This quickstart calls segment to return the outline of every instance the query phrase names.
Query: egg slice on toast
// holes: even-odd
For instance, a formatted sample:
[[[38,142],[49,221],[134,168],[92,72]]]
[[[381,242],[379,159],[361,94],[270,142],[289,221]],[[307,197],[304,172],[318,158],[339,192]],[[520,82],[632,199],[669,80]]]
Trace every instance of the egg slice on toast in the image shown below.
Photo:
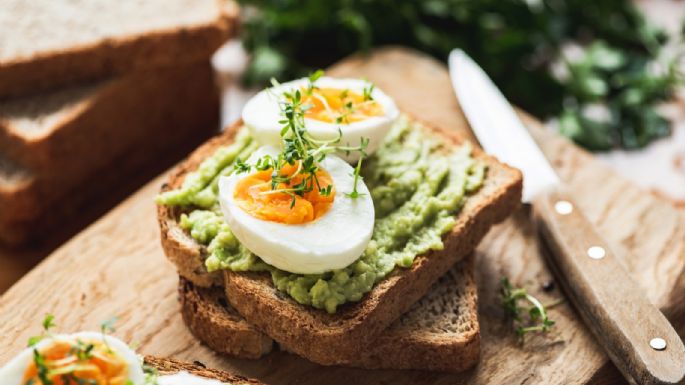
[[[349,196],[355,185],[354,169],[345,161],[335,155],[328,155],[320,162],[317,174],[318,186],[302,196],[288,192],[291,186],[301,182],[297,177],[291,178],[289,186],[272,186],[272,169],[245,174],[234,173],[230,176],[221,178],[219,182],[219,200],[227,223],[237,239],[248,249],[267,263],[287,272],[303,274],[315,274],[346,267],[360,257],[370,240],[374,223],[374,207],[369,191],[361,179],[357,180],[357,198]],[[248,159],[247,164],[255,164],[258,159],[268,156],[277,158],[280,150],[272,146],[263,146]],[[296,173],[298,169],[296,163],[281,169],[281,173]],[[322,194],[319,187],[325,190],[330,185],[328,194]]]

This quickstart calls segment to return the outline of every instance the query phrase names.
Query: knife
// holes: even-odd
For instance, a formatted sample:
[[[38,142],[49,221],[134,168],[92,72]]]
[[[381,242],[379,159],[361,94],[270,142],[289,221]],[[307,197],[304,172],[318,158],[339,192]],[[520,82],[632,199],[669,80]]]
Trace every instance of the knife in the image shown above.
[[[532,214],[542,248],[552,271],[585,322],[609,357],[629,382],[636,384],[681,384],[685,377],[685,346],[673,327],[664,316],[646,297],[622,265],[622,257],[613,250],[581,211],[509,103],[482,69],[463,51],[456,49],[450,53],[448,61],[452,83],[462,109],[472,129],[485,151],[494,155],[500,160],[520,169],[524,175],[523,202],[532,204]]]

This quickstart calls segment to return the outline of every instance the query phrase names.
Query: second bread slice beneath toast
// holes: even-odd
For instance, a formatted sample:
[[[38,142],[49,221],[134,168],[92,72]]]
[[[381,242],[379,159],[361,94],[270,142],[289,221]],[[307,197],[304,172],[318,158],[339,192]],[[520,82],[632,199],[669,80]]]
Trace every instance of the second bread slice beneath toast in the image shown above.
[[[383,368],[428,370],[457,372],[465,370],[476,364],[479,356],[480,336],[477,315],[477,292],[473,274],[473,254],[455,266],[433,286],[426,295],[368,346],[350,357],[338,357],[338,363],[369,369]],[[202,288],[181,277],[179,284],[179,293],[184,321],[193,334],[215,351],[243,358],[257,358],[270,352],[274,341],[246,321],[230,306],[221,287]]]

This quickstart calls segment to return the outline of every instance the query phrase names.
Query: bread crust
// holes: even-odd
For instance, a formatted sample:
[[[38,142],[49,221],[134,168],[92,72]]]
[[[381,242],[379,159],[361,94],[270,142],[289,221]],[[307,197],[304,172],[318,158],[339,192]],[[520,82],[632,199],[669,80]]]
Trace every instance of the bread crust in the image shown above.
[[[488,164],[488,173],[484,184],[479,191],[468,199],[458,215],[455,227],[443,237],[445,249],[418,256],[410,268],[397,268],[358,302],[345,304],[334,314],[300,304],[275,289],[267,273],[239,273],[224,271],[224,284],[230,304],[251,324],[271,337],[288,350],[322,365],[351,364],[353,355],[360,351],[423,296],[434,282],[474,249],[492,225],[506,219],[521,203],[522,177],[519,171],[499,162],[478,149],[474,149],[474,156]],[[199,286],[221,285],[221,280],[215,272],[208,276],[204,267],[204,248],[196,243],[190,248],[189,238],[178,227],[176,209],[159,206],[158,212],[164,250],[171,261],[176,264],[180,274]],[[199,148],[173,172],[163,191],[179,187],[186,173],[193,169],[219,146],[230,142],[241,122],[236,122],[224,133]],[[459,134],[434,127],[427,127],[455,147],[465,141]]]
[[[221,272],[208,273],[204,263],[207,255],[206,247],[196,242],[179,227],[178,220],[181,210],[176,207],[157,205],[157,211],[161,237],[161,244],[166,256],[176,267],[180,275],[194,284],[200,287],[223,286],[223,278]],[[202,161],[213,154],[218,147],[231,143],[243,122],[237,121],[225,129],[225,131],[211,139],[191,153],[187,159],[172,170],[167,183],[162,185],[161,192],[172,190],[180,187],[186,175],[196,169]]]
[[[157,370],[160,375],[169,375],[184,371],[194,375],[232,384],[240,384],[265,385],[257,380],[215,369],[207,368],[202,364],[198,362],[194,363],[190,363],[167,358],[163,358],[147,355],[143,358],[145,364]]]
[[[273,346],[273,340],[250,325],[238,314],[230,306],[221,287],[203,288],[197,288],[189,281],[179,276],[179,298],[181,305],[182,318],[190,331],[213,350],[219,352],[242,358],[255,359],[269,353]]]
[[[162,67],[193,63],[208,59],[216,49],[236,32],[238,9],[233,3],[223,4],[217,0],[217,18],[210,23],[181,26],[175,28],[154,30],[143,35],[123,36],[103,36],[101,41],[83,45],[78,45],[66,50],[49,51],[39,52],[30,57],[20,57],[0,63],[0,99],[31,94],[80,82],[104,78],[109,76]]]
[[[446,281],[455,280],[457,287],[446,286],[452,290],[448,295],[459,296],[459,316],[464,320],[458,332],[443,330],[439,332],[420,328],[409,316],[430,318],[436,306],[427,298],[428,303],[425,308],[419,304],[382,332],[378,338],[370,345],[348,358],[337,356],[336,364],[369,369],[408,369],[450,372],[459,372],[469,369],[478,362],[480,350],[480,333],[477,315],[477,290],[473,275],[474,256],[472,253],[450,270],[451,276]],[[187,280],[180,278],[179,289],[183,318],[187,326],[196,337],[215,351],[242,358],[258,358],[271,350],[272,340],[251,325],[231,308],[222,289],[218,287],[208,288],[197,287]],[[262,350],[262,339],[269,341],[269,350]],[[438,290],[441,283],[435,283],[434,290]],[[440,329],[447,329],[447,325],[439,325]],[[261,353],[257,355],[251,354],[261,349]]]

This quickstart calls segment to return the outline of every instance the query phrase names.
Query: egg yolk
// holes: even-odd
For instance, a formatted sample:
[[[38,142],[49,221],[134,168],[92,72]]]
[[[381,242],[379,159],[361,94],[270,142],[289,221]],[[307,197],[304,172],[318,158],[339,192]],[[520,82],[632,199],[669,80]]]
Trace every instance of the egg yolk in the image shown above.
[[[35,360],[30,363],[24,375],[22,384],[45,385],[40,378],[40,371],[47,369],[46,375],[53,385],[89,384],[98,385],[125,385],[128,380],[128,365],[126,361],[102,342],[70,341],[57,341],[39,351],[43,361],[39,368]]]
[[[302,94],[302,104],[311,106],[305,112],[305,117],[329,123],[342,123],[347,124],[364,120],[376,116],[382,116],[384,112],[383,106],[377,102],[363,95],[347,89],[342,90],[333,88],[315,88],[310,92],[304,88]]]
[[[272,169],[266,170],[253,173],[242,179],[237,183],[234,194],[234,199],[240,208],[254,217],[265,220],[287,224],[301,224],[313,221],[323,215],[334,202],[335,191],[332,180],[329,174],[323,170],[318,170],[315,175],[318,182],[318,186],[313,176],[308,178],[300,172],[295,174],[299,168],[297,163],[291,165],[287,164],[280,169],[280,176],[292,178],[286,183],[280,183],[272,190]],[[307,179],[305,184],[307,192],[301,195],[286,192],[278,190],[289,190],[301,185]],[[319,189],[327,189],[330,185],[330,192],[322,194]]]

